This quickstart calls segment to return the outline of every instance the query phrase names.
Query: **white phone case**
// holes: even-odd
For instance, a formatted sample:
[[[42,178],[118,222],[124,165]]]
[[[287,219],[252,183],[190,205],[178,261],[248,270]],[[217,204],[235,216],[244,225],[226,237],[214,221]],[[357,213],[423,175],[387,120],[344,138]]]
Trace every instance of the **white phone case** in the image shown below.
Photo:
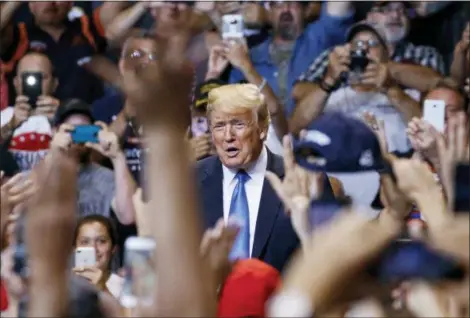
[[[244,23],[243,16],[238,14],[227,14],[229,15],[224,15],[222,18],[222,37],[224,40],[229,39],[240,39],[244,37]]]
[[[96,253],[95,248],[91,247],[78,247],[75,252],[75,267],[85,267],[94,266],[96,263]]]
[[[425,100],[424,103],[423,115],[423,119],[432,125],[433,125],[436,130],[443,133],[445,128],[445,101],[441,100]]]

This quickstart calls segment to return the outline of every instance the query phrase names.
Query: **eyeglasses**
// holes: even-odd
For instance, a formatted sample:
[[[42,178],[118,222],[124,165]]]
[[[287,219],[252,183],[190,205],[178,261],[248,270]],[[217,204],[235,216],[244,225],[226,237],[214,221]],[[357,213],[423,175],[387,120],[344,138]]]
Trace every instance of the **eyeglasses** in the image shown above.
[[[368,39],[370,40],[359,40],[352,43],[355,48],[372,48],[377,47],[381,44],[380,43],[378,40],[372,39]]]
[[[132,60],[141,60],[146,58],[149,61],[156,61],[157,59],[157,54],[153,52],[146,52],[142,50],[138,49],[136,49],[131,51],[123,53],[122,57]]]
[[[212,125],[212,130],[216,132],[220,132],[224,131],[227,126],[231,129],[235,129],[237,131],[242,130],[249,126],[250,122],[239,120],[234,119],[226,122],[221,121],[217,122]]]

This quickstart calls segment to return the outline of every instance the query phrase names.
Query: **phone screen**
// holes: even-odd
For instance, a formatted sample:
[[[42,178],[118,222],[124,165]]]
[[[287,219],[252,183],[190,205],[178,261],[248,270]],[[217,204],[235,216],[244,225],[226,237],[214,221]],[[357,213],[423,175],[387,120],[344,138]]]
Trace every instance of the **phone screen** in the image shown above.
[[[154,303],[156,288],[156,266],[154,256],[156,244],[151,238],[131,237],[126,241],[125,248],[125,262],[124,266],[125,272],[125,278],[121,295],[121,304],[126,308],[134,308],[137,306],[150,306]]]
[[[224,15],[222,18],[223,23],[222,24],[222,37],[224,40],[231,39],[240,39],[244,37],[244,23],[243,16],[238,14],[227,14],[229,15]]]
[[[81,126],[76,126],[74,130],[71,133],[71,135],[73,143],[77,144],[81,144],[89,142],[92,143],[97,143],[99,142],[98,138],[98,134],[101,129],[101,127],[96,125],[79,125]]]
[[[445,129],[445,101],[441,100],[425,100],[424,103],[423,115],[423,119],[432,125],[439,132],[443,133]]]
[[[207,118],[202,116],[195,116],[192,118],[191,129],[192,134],[194,137],[198,137],[208,133],[209,131],[209,126]]]
[[[454,211],[461,212],[470,212],[470,164],[458,164],[455,171],[454,188],[454,196],[453,201],[454,207]]]
[[[38,97],[42,95],[42,86],[43,74],[39,72],[25,72],[21,74],[22,80],[22,87],[23,95],[29,98],[29,103],[33,109],[35,108]]]

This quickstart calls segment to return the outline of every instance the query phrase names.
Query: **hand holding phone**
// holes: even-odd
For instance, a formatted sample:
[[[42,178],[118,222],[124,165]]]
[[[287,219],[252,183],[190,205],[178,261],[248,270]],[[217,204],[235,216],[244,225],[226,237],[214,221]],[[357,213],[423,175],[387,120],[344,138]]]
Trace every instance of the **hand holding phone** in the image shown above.
[[[424,101],[423,119],[432,125],[438,132],[443,133],[445,129],[445,109],[446,105],[444,100],[432,100],[428,99]]]
[[[42,90],[43,74],[40,72],[25,72],[21,74],[22,84],[22,94],[28,98],[28,102],[33,109],[36,108],[36,104],[38,97],[42,95]]]
[[[96,252],[94,247],[77,247],[75,251],[75,268],[81,268],[94,266],[96,263]]]

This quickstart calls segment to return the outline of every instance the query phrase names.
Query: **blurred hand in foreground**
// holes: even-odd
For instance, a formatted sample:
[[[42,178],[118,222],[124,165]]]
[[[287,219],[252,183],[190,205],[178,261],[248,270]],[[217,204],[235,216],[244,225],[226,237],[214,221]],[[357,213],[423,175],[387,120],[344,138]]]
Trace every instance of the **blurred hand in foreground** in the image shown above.
[[[204,234],[201,244],[201,254],[202,256],[210,267],[213,275],[214,281],[211,287],[216,288],[223,284],[228,275],[231,271],[232,267],[232,263],[229,259],[229,255],[238,232],[238,227],[231,225],[225,225],[224,220],[220,219],[212,229],[208,229]]]
[[[29,266],[32,270],[31,275],[29,315],[34,316],[59,316],[64,317],[68,315],[68,292],[67,267],[72,247],[73,235],[76,224],[77,178],[77,163],[65,153],[57,149],[51,149],[48,158],[44,160],[34,169],[31,176],[34,183],[47,186],[38,187],[28,204],[25,229],[29,256]]]
[[[286,212],[290,215],[292,224],[297,234],[303,243],[307,242],[310,232],[310,228],[308,220],[308,210],[312,199],[320,195],[323,186],[322,182],[321,174],[308,171],[296,164],[292,148],[291,137],[287,135],[283,137],[283,145],[284,151],[283,155],[284,165],[284,179],[282,180],[275,174],[266,170],[266,177],[276,193],[283,203],[285,207]],[[301,132],[301,139],[306,132]]]

